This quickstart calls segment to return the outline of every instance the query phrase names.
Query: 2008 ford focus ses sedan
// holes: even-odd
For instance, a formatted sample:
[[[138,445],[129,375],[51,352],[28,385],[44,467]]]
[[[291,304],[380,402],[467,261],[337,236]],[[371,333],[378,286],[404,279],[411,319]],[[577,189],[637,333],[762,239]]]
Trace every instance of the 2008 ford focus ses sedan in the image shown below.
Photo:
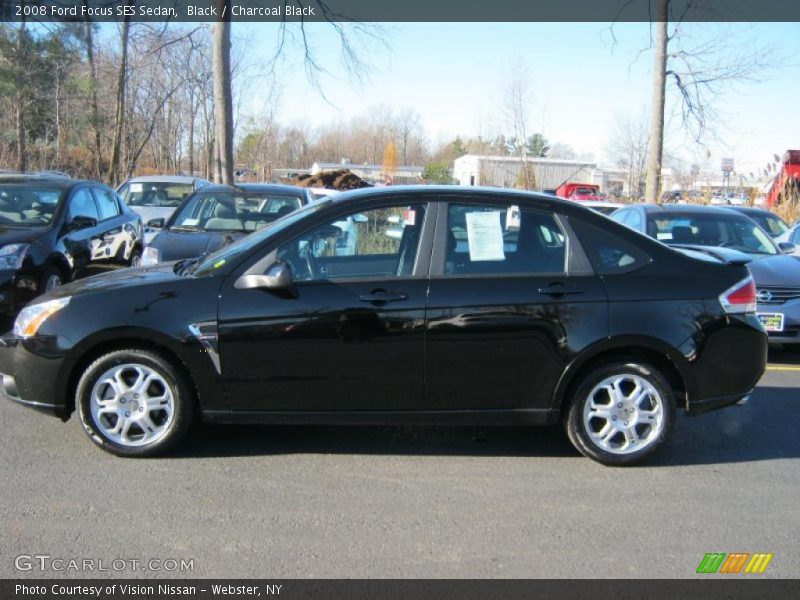
[[[765,369],[767,337],[755,315],[755,288],[746,264],[720,256],[690,257],[573,203],[542,195],[489,189],[441,187],[397,187],[353,192],[312,204],[206,257],[101,275],[61,287],[27,305],[0,344],[0,372],[7,397],[66,419],[75,411],[92,442],[122,457],[160,455],[179,441],[195,418],[218,423],[382,423],[415,422],[543,425],[562,422],[571,441],[582,454],[609,465],[633,464],[663,446],[681,409],[694,414],[735,404],[748,396]]]

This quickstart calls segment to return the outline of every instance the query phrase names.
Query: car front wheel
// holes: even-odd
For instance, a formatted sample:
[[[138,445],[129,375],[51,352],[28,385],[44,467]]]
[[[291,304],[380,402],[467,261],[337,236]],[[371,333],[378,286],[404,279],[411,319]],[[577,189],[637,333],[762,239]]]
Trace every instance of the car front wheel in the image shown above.
[[[565,425],[569,439],[582,454],[606,465],[615,466],[631,465],[639,462],[656,452],[666,441],[674,424],[676,411],[674,395],[669,385],[660,373],[649,365],[630,362],[620,362],[605,365],[596,369],[583,378],[576,388],[566,416]]]
[[[87,368],[77,385],[76,398],[83,428],[92,441],[103,449],[119,456],[142,457],[160,455],[175,445],[185,434],[193,418],[194,400],[186,376],[169,361],[158,353],[137,349],[126,349],[111,352],[100,357]]]

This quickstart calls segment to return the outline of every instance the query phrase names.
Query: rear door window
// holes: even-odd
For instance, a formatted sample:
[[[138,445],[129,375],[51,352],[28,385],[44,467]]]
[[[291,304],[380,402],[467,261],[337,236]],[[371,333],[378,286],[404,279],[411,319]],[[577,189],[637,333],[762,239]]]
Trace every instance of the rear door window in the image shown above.
[[[546,273],[561,274],[566,273],[567,237],[553,214],[520,208],[515,205],[483,205],[449,204],[444,275],[493,275]]]

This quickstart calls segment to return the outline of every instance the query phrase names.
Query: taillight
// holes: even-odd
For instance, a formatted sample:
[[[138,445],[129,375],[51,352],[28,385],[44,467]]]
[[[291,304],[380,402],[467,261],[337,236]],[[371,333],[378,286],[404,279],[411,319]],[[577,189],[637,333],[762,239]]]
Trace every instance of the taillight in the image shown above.
[[[719,296],[719,300],[724,310],[728,313],[748,313],[755,312],[756,308],[756,288],[752,276],[749,276],[724,292]]]

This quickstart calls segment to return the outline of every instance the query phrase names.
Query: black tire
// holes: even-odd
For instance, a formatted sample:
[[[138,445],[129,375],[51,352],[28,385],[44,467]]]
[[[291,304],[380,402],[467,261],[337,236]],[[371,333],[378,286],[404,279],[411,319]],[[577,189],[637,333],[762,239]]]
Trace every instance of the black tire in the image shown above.
[[[39,286],[40,292],[43,294],[64,284],[66,281],[65,277],[62,271],[54,265],[46,265],[43,269],[40,277]]]
[[[566,432],[572,444],[585,456],[609,466],[625,466],[639,463],[659,450],[666,442],[674,426],[676,415],[676,406],[673,391],[661,373],[649,365],[635,362],[615,362],[600,366],[589,373],[574,387],[564,421]],[[622,411],[633,410],[630,398],[624,397],[620,403],[615,403],[608,392],[601,389],[593,393],[598,385],[612,379],[618,380],[618,388],[632,396],[636,380],[647,382],[655,394],[648,393],[642,403],[652,413],[659,413],[652,417],[653,426],[650,421],[640,424],[638,408],[636,413],[637,417],[632,426],[613,434],[608,441],[608,449],[601,446],[602,441],[596,441],[592,434],[599,435],[608,427],[609,435],[618,427],[623,427],[628,414]],[[605,405],[604,399],[611,400],[608,420],[601,416],[584,419],[585,409],[593,396],[597,405]],[[628,442],[628,435],[642,444],[638,449],[629,449],[636,441]],[[659,405],[661,410],[651,410]]]
[[[150,457],[164,454],[183,438],[193,421],[195,410],[195,400],[192,387],[182,369],[175,366],[172,361],[156,352],[138,349],[122,349],[107,353],[90,364],[81,377],[76,388],[76,404],[79,408],[79,415],[84,431],[95,444],[114,455],[125,457]],[[122,414],[110,413],[111,422],[103,415],[96,417],[102,422],[96,422],[92,410],[93,395],[95,386],[103,375],[123,365],[133,365],[142,366],[159,376],[162,380],[153,382],[163,387],[165,398],[169,392],[172,398],[171,418],[166,411],[154,411],[150,423],[158,425],[162,429],[149,431],[155,439],[146,442],[148,434],[143,426],[135,423],[130,426],[134,436],[141,434],[141,440],[128,443],[118,443],[103,430],[115,424],[114,418],[122,418]],[[128,408],[139,412],[139,401],[128,397]],[[151,412],[147,409],[147,417],[151,419]],[[120,401],[118,405],[121,411],[127,407],[122,407]],[[135,421],[138,415],[128,420]]]
[[[140,266],[142,255],[142,250],[139,246],[135,246],[131,251],[128,263],[129,267],[136,267]]]

